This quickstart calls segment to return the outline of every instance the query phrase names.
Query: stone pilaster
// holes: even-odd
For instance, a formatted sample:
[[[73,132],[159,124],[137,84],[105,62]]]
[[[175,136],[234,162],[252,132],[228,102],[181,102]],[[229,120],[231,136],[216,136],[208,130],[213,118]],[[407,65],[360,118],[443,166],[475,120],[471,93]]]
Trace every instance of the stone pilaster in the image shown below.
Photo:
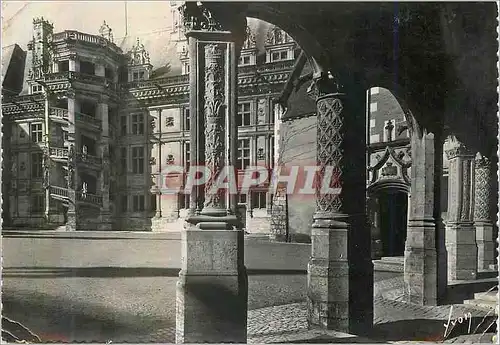
[[[236,112],[237,60],[235,43],[233,33],[224,31],[205,8],[205,18],[195,17],[201,10],[196,3],[187,2],[183,7],[184,23],[189,26],[187,32],[190,61],[190,112],[192,121],[191,132],[191,166],[203,162],[211,169],[212,175],[203,187],[191,192],[191,210],[182,233],[181,268],[177,285],[176,320],[176,343],[218,343],[223,342],[246,343],[247,295],[248,284],[246,271],[244,265],[244,251],[243,232],[236,229],[235,198],[229,196],[227,192],[215,191],[211,189],[217,175],[225,166],[232,165],[234,161],[237,138],[236,124],[234,120]]]
[[[493,234],[493,230],[494,222],[492,218],[493,192],[493,185],[492,181],[494,177],[494,170],[490,160],[478,153],[476,156],[474,164],[475,170],[474,183],[475,187],[474,198],[474,222],[476,238],[478,259],[477,270],[489,270],[491,265],[495,263],[495,240]]]
[[[372,255],[372,259],[380,259],[382,256],[382,245],[380,229],[380,209],[379,200],[376,195],[373,195],[368,198],[367,207],[369,215],[371,229],[372,245],[371,251]]]
[[[73,90],[69,90],[67,94],[68,108],[68,161],[66,171],[66,180],[68,192],[68,204],[66,228],[67,231],[73,231],[78,230],[77,218],[77,202],[76,198],[77,180],[76,151],[76,140],[77,136],[76,133],[75,98],[75,94]]]
[[[75,54],[71,54],[69,57],[69,71],[74,72],[79,72],[80,70],[80,62],[77,55]]]
[[[476,279],[477,271],[477,251],[476,238],[473,223],[473,210],[472,206],[473,200],[472,187],[472,183],[474,179],[472,166],[474,157],[468,149],[462,144],[456,141],[452,141],[453,147],[445,152],[449,161],[448,218],[446,224],[446,244],[448,263],[448,280],[472,280]]]
[[[404,257],[404,270],[405,292],[407,302],[422,305],[437,305],[445,290],[446,281],[437,280],[439,275],[447,275],[442,271],[447,262],[442,258],[445,254],[440,213],[440,184],[442,173],[442,141],[440,132],[430,133],[427,129],[421,128],[411,114],[407,114],[407,120],[410,124],[412,166],[411,171],[411,194],[408,219],[407,234]]]
[[[351,80],[349,86],[341,86],[330,74],[316,75],[311,90],[315,90],[311,97],[316,97],[318,122],[317,129],[317,161],[320,168],[320,176],[332,175],[325,181],[323,188],[331,187],[335,189],[325,192],[318,185],[316,195],[317,203],[312,226],[312,253],[308,268],[308,321],[310,327],[328,329],[354,333],[368,332],[373,324],[373,265],[371,261],[371,238],[365,215],[366,209],[365,185],[366,181],[365,156],[365,143],[357,133],[362,133],[365,129],[364,102],[365,92]]]
[[[102,196],[102,205],[100,213],[100,220],[98,226],[98,230],[111,230],[112,226],[111,218],[109,193],[110,181],[109,183],[110,176],[110,172],[109,141],[109,123],[108,119],[109,115],[109,111],[106,97],[101,97],[98,104],[98,111],[101,121],[101,131],[100,148],[102,163],[102,167],[99,178],[100,184],[100,193]]]

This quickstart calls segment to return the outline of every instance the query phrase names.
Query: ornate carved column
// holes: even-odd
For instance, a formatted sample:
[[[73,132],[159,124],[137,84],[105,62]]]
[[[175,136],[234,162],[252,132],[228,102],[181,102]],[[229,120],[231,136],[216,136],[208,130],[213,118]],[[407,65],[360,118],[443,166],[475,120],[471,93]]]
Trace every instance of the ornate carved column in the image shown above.
[[[76,154],[76,122],[75,109],[76,103],[74,90],[70,89],[67,93],[68,111],[68,139],[67,137],[68,145],[68,161],[66,171],[66,177],[68,196],[68,205],[66,227],[66,231],[73,231],[78,230],[77,205],[76,199],[77,179]]]
[[[43,186],[45,190],[45,208],[44,213],[46,221],[50,223],[50,167],[51,163],[50,158],[50,119],[49,115],[50,111],[50,95],[48,91],[44,87],[44,94],[45,98],[44,101],[45,105],[44,110],[44,137],[43,160]]]
[[[98,230],[111,230],[112,226],[110,207],[110,198],[109,194],[110,182],[110,170],[109,143],[109,117],[108,98],[104,96],[100,98],[98,105],[98,110],[101,121],[101,136],[99,144],[102,162],[102,167],[100,173],[100,192],[102,196],[102,205],[100,213],[100,219],[98,227]]]
[[[446,224],[446,245],[448,261],[448,280],[472,280],[476,279],[477,271],[477,251],[476,238],[473,223],[473,204],[472,183],[474,179],[472,167],[474,156],[463,144],[455,140],[451,140],[453,147],[445,151],[449,161],[448,218]]]
[[[476,237],[478,260],[478,270],[489,270],[491,265],[495,264],[495,240],[493,236],[493,229],[494,221],[492,218],[492,207],[494,203],[493,196],[493,179],[495,175],[495,170],[493,165],[489,159],[477,153],[474,164],[475,168],[475,172],[474,185],[475,189],[474,198],[474,222]]]
[[[161,139],[162,128],[161,124],[163,123],[162,118],[162,109],[157,109],[157,124],[153,130],[156,130],[156,135],[158,139],[157,143],[158,147],[157,154],[156,158],[157,172],[161,176],[164,163],[162,160],[162,137]],[[155,217],[160,218],[162,217],[162,188],[158,188],[156,192],[156,206]]]
[[[237,61],[235,38],[240,36],[224,28],[206,8],[187,1],[182,10],[188,38],[190,65],[190,114],[192,121],[190,142],[191,156],[191,167],[203,164],[211,170],[212,174],[202,188],[194,188],[191,194],[191,208],[182,236],[181,269],[177,286],[176,319],[176,343],[217,343],[224,342],[245,343],[247,339],[247,276],[244,264],[244,251],[243,232],[236,229],[236,196],[230,196],[227,191],[210,189],[216,183],[216,179],[226,166],[232,166],[235,161],[237,137],[236,123]],[[247,22],[243,19],[241,24],[243,31]]]
[[[436,305],[445,292],[446,284],[446,275],[445,271],[446,263],[440,207],[440,184],[442,173],[442,129],[435,129],[433,134],[419,125],[411,113],[407,113],[406,118],[410,132],[412,165],[411,170],[411,194],[408,219],[407,234],[404,257],[404,270],[405,292],[407,302],[422,305]]]
[[[316,211],[313,218],[312,231],[312,253],[308,268],[308,321],[310,326],[360,334],[370,330],[373,323],[373,265],[371,259],[371,240],[370,231],[366,219],[366,163],[365,158],[366,142],[357,134],[365,132],[366,119],[364,109],[365,91],[353,79],[346,79],[347,85],[339,85],[340,80],[326,74],[316,75],[311,90],[316,97],[317,109],[317,163],[320,168],[319,176],[324,188],[333,187],[329,192],[316,186]],[[322,180],[332,169],[331,179]]]

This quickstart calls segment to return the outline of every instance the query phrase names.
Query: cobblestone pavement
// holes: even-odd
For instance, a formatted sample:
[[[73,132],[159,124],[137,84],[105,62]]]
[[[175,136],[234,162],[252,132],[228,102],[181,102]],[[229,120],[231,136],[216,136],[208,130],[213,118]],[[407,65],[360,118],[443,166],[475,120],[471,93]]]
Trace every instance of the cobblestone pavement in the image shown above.
[[[307,331],[306,308],[305,302],[255,310],[249,312],[248,325],[248,343],[269,343],[288,342],[298,340],[306,341],[315,338],[319,338],[331,343],[331,337],[343,339],[348,342],[363,342],[384,341],[395,342],[422,341],[468,343],[474,342],[491,343],[492,333],[483,334],[463,335],[453,337],[453,331],[450,338],[444,339],[444,324],[448,319],[450,312],[450,306],[419,306],[377,297],[374,302],[374,333],[370,340],[341,334],[329,334],[317,331]],[[470,312],[473,318],[472,327],[472,332],[488,312],[463,305],[453,305],[451,320],[457,319]],[[487,326],[492,320],[488,319],[483,325]]]

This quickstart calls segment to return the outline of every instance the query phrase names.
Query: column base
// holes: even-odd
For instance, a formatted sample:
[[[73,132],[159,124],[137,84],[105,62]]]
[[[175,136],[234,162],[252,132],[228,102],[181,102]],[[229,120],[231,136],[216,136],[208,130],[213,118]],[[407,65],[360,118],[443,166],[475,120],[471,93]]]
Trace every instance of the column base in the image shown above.
[[[477,279],[477,263],[478,257],[475,230],[472,223],[448,223],[446,226],[446,247],[447,251],[448,281],[459,280],[473,280]]]
[[[436,224],[434,219],[427,219],[423,220],[410,220],[408,223],[406,245],[404,255],[404,262],[405,302],[421,305],[438,305],[438,283],[437,270],[438,260],[435,240]]]
[[[334,218],[342,219],[346,216],[328,213],[315,213],[312,228],[312,256],[308,265],[308,323],[310,328],[317,328],[349,332],[349,267],[347,259],[348,246],[348,224]]]
[[[100,231],[110,231],[112,230],[112,226],[111,215],[109,212],[101,212],[100,219],[100,221],[97,226],[97,230]]]
[[[187,274],[181,271],[177,285],[176,320],[176,343],[247,343],[247,292],[248,286],[246,273],[243,266],[238,273],[225,275],[214,273]]]
[[[476,238],[478,257],[478,270],[490,270],[490,265],[495,264],[495,242],[493,238],[493,225],[489,222],[475,222],[475,228]]]
[[[66,230],[67,231],[74,231],[78,230],[77,227],[77,217],[76,212],[72,212],[68,211],[67,213]]]
[[[247,343],[247,318],[248,280],[244,262],[244,235],[242,230],[225,230],[224,221],[206,222],[198,222],[195,229],[187,229],[182,232],[182,267],[177,285],[176,320],[176,343]],[[224,228],[213,229],[221,224]]]

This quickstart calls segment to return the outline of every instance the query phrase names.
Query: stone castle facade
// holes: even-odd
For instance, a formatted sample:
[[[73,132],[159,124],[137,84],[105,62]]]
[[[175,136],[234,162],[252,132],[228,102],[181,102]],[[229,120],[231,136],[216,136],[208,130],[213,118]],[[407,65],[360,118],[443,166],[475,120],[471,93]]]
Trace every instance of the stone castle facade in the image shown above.
[[[4,150],[3,179],[4,227],[18,227],[77,230],[179,231],[189,204],[189,195],[164,195],[158,185],[160,172],[170,165],[189,166],[190,147],[189,142],[190,119],[189,112],[189,60],[181,26],[175,19],[172,36],[176,42],[182,69],[177,71],[152,66],[148,52],[140,40],[126,53],[114,43],[112,30],[105,22],[96,35],[70,30],[55,32],[52,24],[42,18],[33,20],[33,38],[26,52],[17,45],[4,48],[5,67],[2,110],[3,114]],[[241,169],[249,165],[273,166],[275,124],[273,111],[276,97],[282,89],[293,66],[299,48],[284,31],[272,26],[265,34],[263,47],[257,47],[255,32],[248,28],[238,67],[238,164]],[[240,196],[240,203],[246,207],[246,227],[256,232],[269,232],[269,213],[271,197],[264,189]],[[172,178],[182,180],[181,175]]]

